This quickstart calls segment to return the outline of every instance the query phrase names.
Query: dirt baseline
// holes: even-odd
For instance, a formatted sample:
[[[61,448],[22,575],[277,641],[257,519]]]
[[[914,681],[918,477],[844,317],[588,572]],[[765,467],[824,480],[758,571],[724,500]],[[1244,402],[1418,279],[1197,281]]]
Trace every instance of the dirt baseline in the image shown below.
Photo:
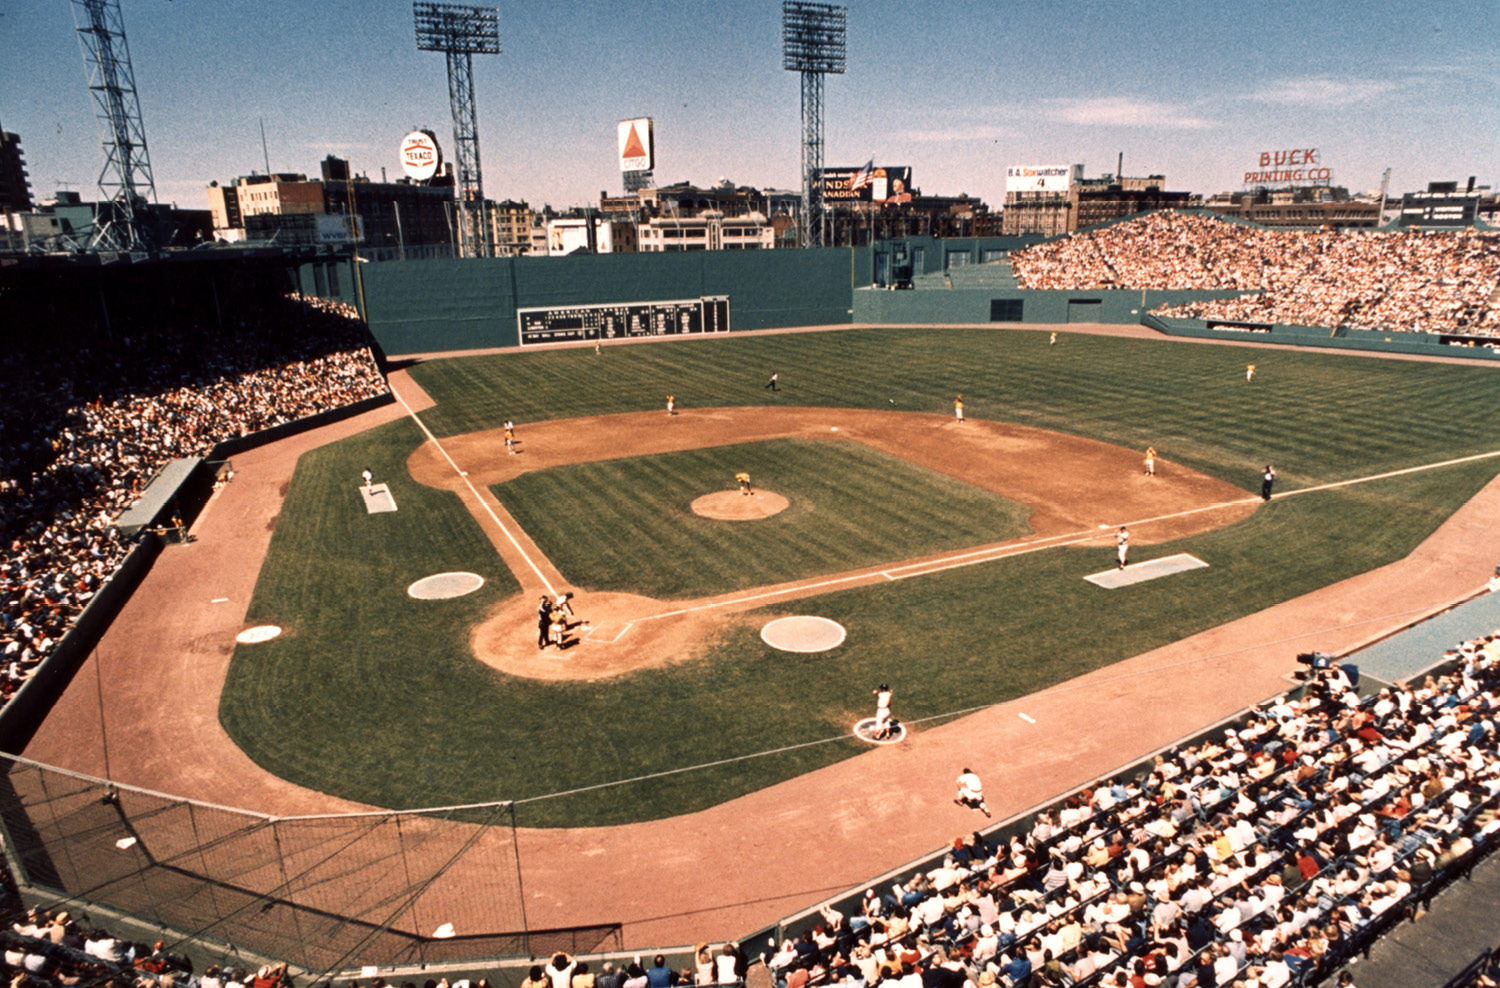
[[[524,588],[520,598],[501,603],[470,636],[476,658],[508,674],[545,679],[595,679],[700,657],[738,612],[886,579],[897,569],[910,575],[996,558],[1055,540],[1060,544],[1114,545],[1114,528],[1128,521],[1135,546],[1166,541],[1221,527],[1246,517],[1260,503],[1245,491],[1158,457],[1155,477],[1145,476],[1139,452],[1089,439],[1006,423],[971,419],[961,423],[948,416],[855,409],[785,408],[720,408],[688,411],[666,419],[654,413],[632,413],[522,425],[523,455],[504,456],[503,432],[495,430],[442,439],[442,447],[466,476],[461,476],[430,441],[408,458],[408,469],[417,481],[458,493]],[[1033,534],[1017,540],[691,601],[659,601],[632,595],[579,593],[575,606],[590,626],[573,628],[567,649],[538,649],[531,631],[536,598],[569,585],[488,490],[525,472],[570,464],[785,438],[859,443],[1028,505]],[[786,498],[763,490],[752,499],[732,490],[706,494],[695,501],[738,521],[764,517],[761,500]],[[472,483],[483,505],[468,492]],[[509,532],[496,527],[491,512]]]
[[[1480,587],[1493,570],[1493,534],[1500,521],[1500,482],[1498,478],[1403,560],[1036,694],[1012,701],[699,813],[632,825],[519,831],[529,922],[536,929],[594,922],[623,922],[625,945],[637,949],[739,936],[933,849],[974,828],[971,813],[950,805],[955,767],[970,762],[987,782],[997,818],[1035,805],[1284,688],[1290,649],[1343,652],[1408,624],[1412,612],[1444,606]],[[304,451],[388,422],[401,411],[391,406],[236,456],[236,481],[222,489],[193,527],[195,543],[167,548],[24,752],[42,762],[167,792],[278,815],[375,810],[292,784],[251,763],[218,725],[217,707],[233,647],[298,457]],[[401,370],[391,383],[418,411],[432,404]],[[542,428],[522,424],[523,437],[541,437]],[[1140,465],[1118,451],[1127,474]],[[468,831],[456,824],[455,845],[469,838]]]

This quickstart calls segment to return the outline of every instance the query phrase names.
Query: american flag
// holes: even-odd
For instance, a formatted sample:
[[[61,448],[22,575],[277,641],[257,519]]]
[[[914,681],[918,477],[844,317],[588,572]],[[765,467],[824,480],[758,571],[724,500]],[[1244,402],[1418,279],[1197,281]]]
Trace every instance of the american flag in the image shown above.
[[[871,184],[873,180],[873,158],[852,177],[849,185],[850,191],[857,191]]]

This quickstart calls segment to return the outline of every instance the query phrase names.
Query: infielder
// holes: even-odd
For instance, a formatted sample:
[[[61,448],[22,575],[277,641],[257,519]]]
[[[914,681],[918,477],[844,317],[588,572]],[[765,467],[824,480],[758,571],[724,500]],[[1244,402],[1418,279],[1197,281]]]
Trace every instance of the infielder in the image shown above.
[[[889,733],[892,691],[887,684],[883,683],[873,692],[876,698],[877,706],[873,730],[873,736],[877,739],[883,739]]]
[[[984,798],[981,780],[970,768],[965,767],[962,773],[957,779],[958,792],[954,801],[959,805],[981,810],[987,818],[991,816]]]
[[[954,412],[957,421],[961,423],[964,421],[964,403],[961,393],[955,396],[954,405]]]
[[[1144,460],[1144,472],[1146,476],[1155,476],[1155,466],[1156,452],[1154,447],[1148,447]]]

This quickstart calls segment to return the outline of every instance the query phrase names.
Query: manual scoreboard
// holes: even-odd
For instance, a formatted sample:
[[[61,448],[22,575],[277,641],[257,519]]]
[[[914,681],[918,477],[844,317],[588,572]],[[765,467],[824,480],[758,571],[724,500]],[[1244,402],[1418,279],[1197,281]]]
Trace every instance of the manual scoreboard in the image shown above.
[[[517,313],[521,345],[590,341],[727,332],[730,328],[728,296],[707,296],[692,300],[613,303],[519,309]]]

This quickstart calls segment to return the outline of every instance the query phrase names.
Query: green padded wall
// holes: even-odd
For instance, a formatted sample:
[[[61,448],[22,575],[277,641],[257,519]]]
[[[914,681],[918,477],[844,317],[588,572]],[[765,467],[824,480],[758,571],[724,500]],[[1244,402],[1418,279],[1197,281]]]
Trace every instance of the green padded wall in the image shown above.
[[[870,248],[581,255],[552,258],[509,258],[394,262],[361,264],[363,303],[370,330],[388,356],[519,345],[516,309],[601,303],[678,300],[717,295],[729,296],[732,330],[850,323],[852,288],[870,284],[872,261]]]
[[[927,289],[894,291],[870,288],[854,292],[854,321],[860,323],[906,325],[989,323],[992,300],[1021,300],[1023,323],[1066,324],[1071,313],[1087,312],[1089,322],[1139,324],[1144,313],[1163,304],[1179,304],[1202,299],[1234,297],[1238,292],[1210,291],[1132,291],[1110,290],[1068,291],[974,289]]]

